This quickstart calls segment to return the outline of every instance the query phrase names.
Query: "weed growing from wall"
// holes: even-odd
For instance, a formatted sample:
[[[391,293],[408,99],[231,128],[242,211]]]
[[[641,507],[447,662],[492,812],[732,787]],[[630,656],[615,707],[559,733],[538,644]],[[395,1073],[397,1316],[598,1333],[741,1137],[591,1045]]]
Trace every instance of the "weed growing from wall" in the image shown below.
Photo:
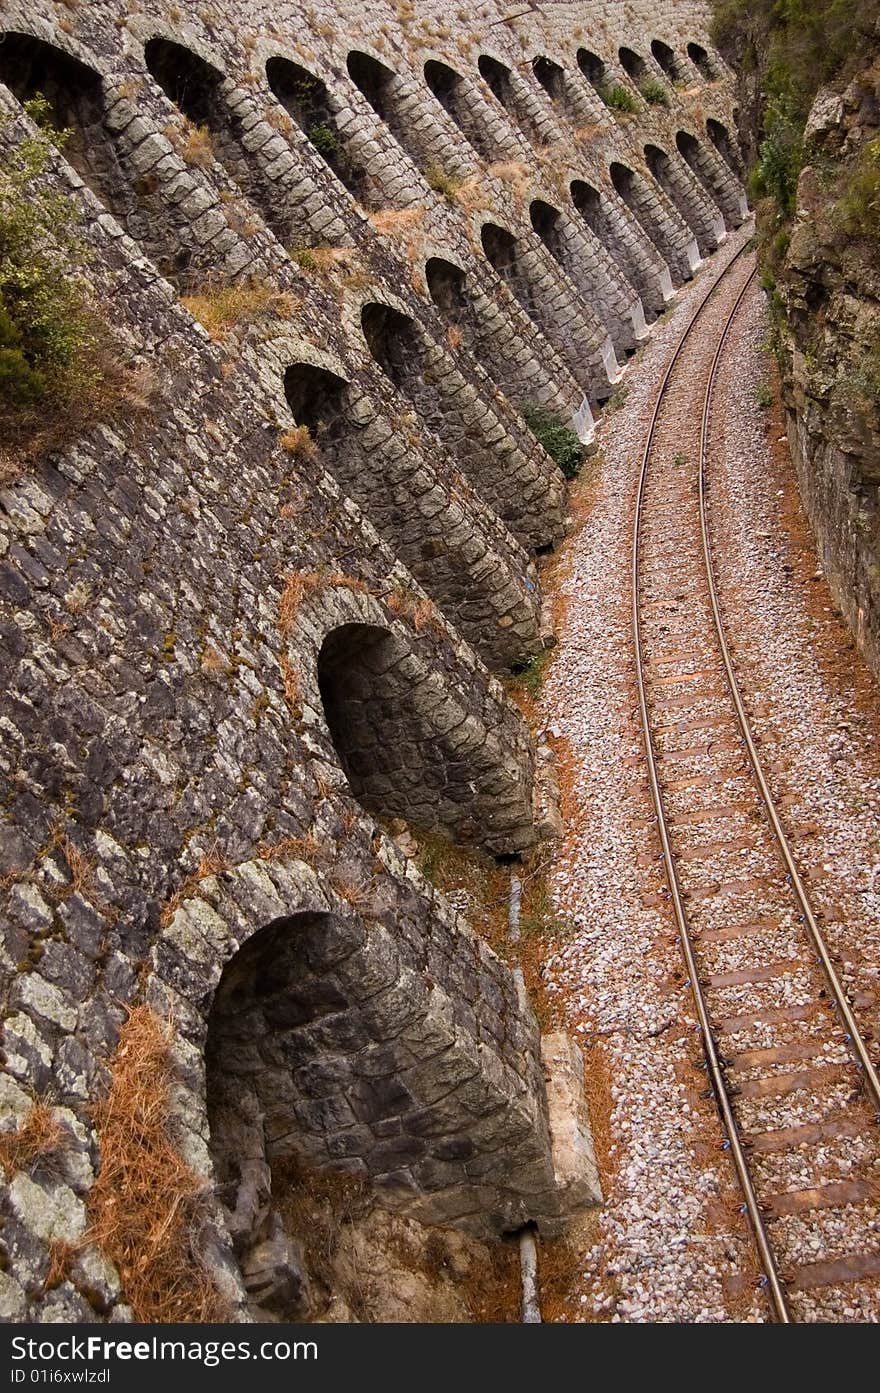
[[[576,478],[585,459],[585,450],[575,431],[555,412],[533,403],[526,403],[522,409],[523,416],[530,429],[567,479]]]

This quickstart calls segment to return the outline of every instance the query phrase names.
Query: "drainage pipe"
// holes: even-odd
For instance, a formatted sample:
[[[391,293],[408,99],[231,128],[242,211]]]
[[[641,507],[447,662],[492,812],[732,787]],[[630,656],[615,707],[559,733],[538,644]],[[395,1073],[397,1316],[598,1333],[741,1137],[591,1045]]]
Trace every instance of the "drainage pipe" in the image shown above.
[[[522,1323],[542,1323],[539,1301],[537,1270],[537,1246],[535,1229],[526,1225],[519,1234],[522,1298],[521,1315]],[[520,923],[522,898],[522,881],[513,871],[510,880],[508,923],[508,941],[512,944],[519,944],[521,937]],[[519,987],[524,987],[524,976],[521,966],[514,967],[514,976]]]

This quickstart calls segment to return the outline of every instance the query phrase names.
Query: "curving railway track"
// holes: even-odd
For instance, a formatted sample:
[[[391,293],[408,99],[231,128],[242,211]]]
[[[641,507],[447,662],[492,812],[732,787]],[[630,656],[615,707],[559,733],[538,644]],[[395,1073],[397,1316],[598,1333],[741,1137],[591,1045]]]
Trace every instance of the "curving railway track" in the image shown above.
[[[880,1234],[876,1220],[878,1195],[872,1175],[880,1152],[880,1082],[876,1066],[813,911],[760,759],[727,637],[716,579],[710,513],[715,388],[731,328],[754,285],[752,258],[742,248],[695,309],[661,383],[646,441],[638,487],[632,558],[633,628],[639,701],[648,772],[671,903],[705,1050],[706,1064],[754,1236],[773,1317],[782,1322],[810,1318],[809,1292],[880,1279]],[[840,1234],[861,1236],[856,1246]],[[808,1121],[800,1103],[810,1100]]]

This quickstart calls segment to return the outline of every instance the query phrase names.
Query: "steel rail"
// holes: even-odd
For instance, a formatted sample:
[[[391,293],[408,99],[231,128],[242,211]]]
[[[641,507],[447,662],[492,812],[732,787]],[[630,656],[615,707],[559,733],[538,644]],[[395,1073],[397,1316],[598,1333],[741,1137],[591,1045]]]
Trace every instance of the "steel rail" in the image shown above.
[[[777,1266],[759,1202],[754,1187],[711,1025],[706,999],[700,982],[695,952],[671,845],[653,746],[645,680],[641,614],[639,599],[639,564],[645,488],[650,460],[662,408],[669,383],[694,327],[708,304],[745,251],[744,245],[734,256],[692,313],[665,372],[657,394],[642,459],[636,498],[632,559],[633,630],[638,696],[648,772],[668,884],[686,962],[710,1078],[729,1142],[732,1157],[766,1278],[774,1314],[780,1323],[792,1323],[792,1316]],[[725,335],[745,292],[745,286],[727,321]]]
[[[831,953],[813,912],[760,759],[734,667],[723,622],[711,552],[706,495],[706,467],[708,460],[711,405],[722,356],[733,319],[757,272],[753,272],[742,291],[719,340],[711,368],[704,401],[699,470],[699,502],[704,562],[715,626],[730,692],[754,774],[794,892],[833,996],[832,1002],[845,1026],[849,1043],[863,1075],[863,1081],[876,1115],[880,1121],[880,1079],[854,1015],[844,986],[834,965]]]

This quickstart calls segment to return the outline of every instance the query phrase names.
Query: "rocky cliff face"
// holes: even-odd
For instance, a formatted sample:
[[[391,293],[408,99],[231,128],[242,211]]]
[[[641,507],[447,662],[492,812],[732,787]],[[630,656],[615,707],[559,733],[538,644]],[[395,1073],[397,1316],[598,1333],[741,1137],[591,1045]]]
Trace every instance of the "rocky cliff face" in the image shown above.
[[[789,434],[805,502],[834,594],[875,673],[880,674],[880,374],[880,261],[877,238],[880,222],[880,63],[874,60],[839,93],[825,88],[817,95],[805,131],[806,162],[798,183],[797,208],[789,242],[784,231],[770,250],[775,286],[773,296],[786,406],[790,416]]]

